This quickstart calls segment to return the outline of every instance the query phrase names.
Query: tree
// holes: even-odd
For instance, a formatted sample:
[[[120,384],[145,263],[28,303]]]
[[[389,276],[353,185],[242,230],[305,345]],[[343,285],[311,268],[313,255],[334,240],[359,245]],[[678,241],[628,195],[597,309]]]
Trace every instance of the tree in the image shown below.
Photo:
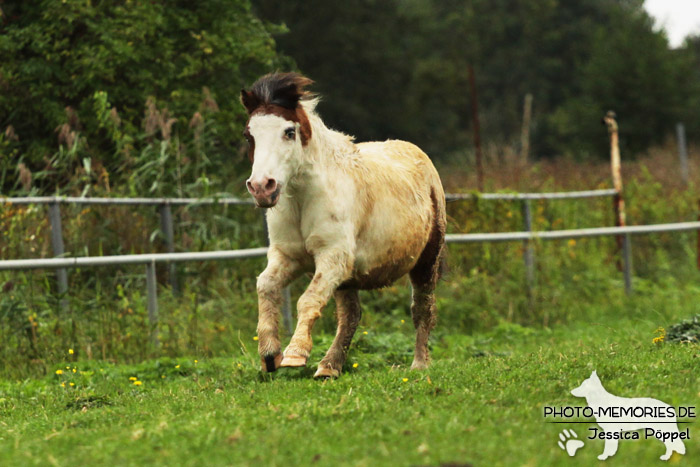
[[[0,0],[0,129],[11,127],[13,136],[12,148],[0,145],[6,158],[11,150],[22,155],[24,162],[34,169],[41,168],[44,159],[56,151],[57,130],[67,123],[85,139],[85,154],[97,158],[107,165],[118,164],[122,155],[115,150],[96,114],[94,97],[96,92],[105,92],[123,126],[131,130],[140,128],[146,102],[151,95],[159,108],[167,107],[170,116],[175,116],[175,129],[186,124],[200,104],[204,93],[220,106],[215,118],[220,140],[228,146],[239,140],[244,113],[238,102],[239,90],[262,74],[280,67],[287,68],[291,62],[277,54],[271,34],[281,29],[259,20],[251,11],[249,0],[149,1],[144,0],[98,1],[71,0],[30,2]]]

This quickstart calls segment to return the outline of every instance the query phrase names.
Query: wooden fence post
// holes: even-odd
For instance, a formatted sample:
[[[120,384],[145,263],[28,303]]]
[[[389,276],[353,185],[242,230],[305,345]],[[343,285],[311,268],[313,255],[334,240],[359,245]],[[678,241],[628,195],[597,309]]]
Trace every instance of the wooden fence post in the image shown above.
[[[471,100],[472,121],[474,137],[475,152],[477,175],[477,187],[480,192],[484,192],[484,172],[480,133],[480,127],[478,105],[478,98],[474,70],[472,65],[468,65],[468,70],[470,86]]]
[[[613,201],[615,220],[615,226],[621,227],[626,225],[625,204],[622,194],[623,188],[621,174],[621,165],[619,143],[618,125],[616,121],[616,114],[612,111],[608,111],[603,119],[604,124],[606,124],[610,138],[610,145],[611,167],[613,186],[616,192]],[[623,253],[624,243],[624,237],[620,235],[617,238],[618,254]],[[618,269],[622,270],[623,266],[621,261],[618,258]]]
[[[677,123],[676,127],[677,141],[679,155],[681,176],[683,181],[684,185],[688,185],[689,179],[688,155],[687,148],[686,139],[685,128],[683,123]]]
[[[529,156],[530,136],[530,130],[532,109],[533,95],[529,93],[525,97],[524,101],[523,116],[523,120],[521,134],[521,163],[524,167],[527,164]]]

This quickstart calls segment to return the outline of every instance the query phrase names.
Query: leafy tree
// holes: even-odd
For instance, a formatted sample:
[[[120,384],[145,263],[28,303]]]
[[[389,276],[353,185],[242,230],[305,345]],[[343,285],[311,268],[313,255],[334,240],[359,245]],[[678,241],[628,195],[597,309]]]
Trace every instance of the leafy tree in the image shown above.
[[[172,131],[185,126],[205,98],[219,106],[215,121],[219,140],[228,145],[239,139],[244,116],[237,99],[240,89],[262,74],[277,68],[287,68],[291,62],[278,55],[271,34],[282,30],[260,20],[251,12],[248,0],[153,1],[139,0],[48,0],[36,2],[0,0],[0,129],[9,128],[12,137],[3,136],[2,154],[6,159],[11,150],[23,155],[24,162],[34,170],[41,169],[57,148],[56,139],[64,145],[84,138],[83,157],[93,156],[112,168],[123,162],[123,153],[118,151],[95,110],[94,94],[99,91],[106,94],[125,132],[132,133],[140,128],[146,102],[150,96],[159,108],[167,108]],[[71,130],[77,137],[70,139]]]
[[[528,93],[535,95],[532,144],[534,152],[540,155],[574,154],[580,157],[605,156],[606,136],[599,122],[604,112],[611,108],[618,112],[626,152],[638,152],[661,140],[672,128],[676,120],[698,112],[689,105],[698,87],[677,83],[695,79],[689,54],[670,50],[664,33],[653,29],[653,22],[643,8],[643,0],[584,0],[572,2],[560,0],[349,0],[345,2],[306,1],[301,4],[269,0],[256,0],[255,5],[262,18],[285,23],[289,31],[276,37],[281,50],[295,58],[301,70],[318,81],[318,89],[327,97],[319,110],[331,124],[355,134],[360,140],[400,137],[417,143],[435,158],[462,151],[471,143],[470,99],[467,67],[475,67],[483,138],[485,142],[518,146],[523,98]]]

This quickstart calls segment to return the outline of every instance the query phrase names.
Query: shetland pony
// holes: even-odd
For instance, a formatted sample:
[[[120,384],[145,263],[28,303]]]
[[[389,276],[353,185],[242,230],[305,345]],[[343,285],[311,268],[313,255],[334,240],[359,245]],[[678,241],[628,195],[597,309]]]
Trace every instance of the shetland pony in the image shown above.
[[[272,372],[281,367],[305,367],[312,347],[311,329],[330,298],[334,296],[337,307],[337,333],[331,347],[319,364],[314,377],[336,377],[340,375],[348,349],[361,317],[358,290],[386,287],[408,272],[412,286],[412,319],[417,332],[412,369],[425,369],[429,364],[428,338],[437,318],[434,293],[445,235],[445,196],[438,173],[425,153],[411,143],[394,140],[356,144],[350,136],[327,128],[315,111],[318,100],[305,89],[313,81],[296,73],[274,73],[262,77],[248,90],[241,90],[241,101],[250,116],[243,134],[248,142],[252,172],[246,184],[258,207],[265,208],[269,231],[268,264],[257,280],[259,308],[258,333],[261,362],[264,371]],[[282,354],[278,332],[278,320],[283,288],[306,271],[314,274],[310,284],[297,303],[297,327],[286,350]]]

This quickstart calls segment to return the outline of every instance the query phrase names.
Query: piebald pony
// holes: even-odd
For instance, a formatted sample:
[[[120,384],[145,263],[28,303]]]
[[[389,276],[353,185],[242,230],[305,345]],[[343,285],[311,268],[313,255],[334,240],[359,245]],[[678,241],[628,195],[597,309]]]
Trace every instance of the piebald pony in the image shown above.
[[[358,290],[385,287],[408,272],[413,288],[411,311],[417,334],[412,369],[424,369],[429,365],[428,338],[436,320],[435,289],[445,234],[445,196],[438,173],[425,153],[411,143],[395,140],[355,144],[352,137],[328,128],[314,111],[318,99],[304,89],[313,81],[296,73],[274,73],[262,77],[247,91],[241,90],[241,101],[250,116],[244,134],[248,141],[252,172],[246,184],[257,205],[266,209],[270,243],[267,266],[257,279],[259,307],[258,335],[263,371],[275,371],[278,367],[305,367],[312,347],[311,330],[332,295],[336,300],[338,325],[335,340],[319,365],[315,377],[339,377],[350,344],[361,317]],[[278,320],[283,288],[304,272],[313,272],[313,279],[297,303],[297,327],[286,350],[282,354],[278,332]]]

